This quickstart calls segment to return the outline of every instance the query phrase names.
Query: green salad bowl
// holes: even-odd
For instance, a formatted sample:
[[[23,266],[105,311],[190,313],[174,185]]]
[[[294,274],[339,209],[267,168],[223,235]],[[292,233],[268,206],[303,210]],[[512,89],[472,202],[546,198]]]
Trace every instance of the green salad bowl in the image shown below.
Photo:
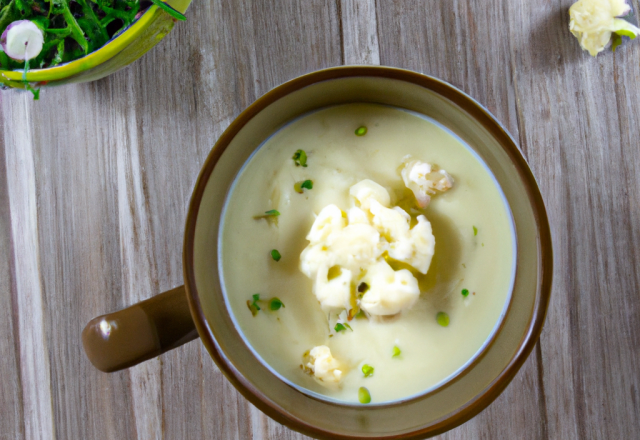
[[[176,21],[173,17],[156,5],[152,5],[130,26],[120,34],[109,41],[102,47],[76,60],[48,68],[29,70],[26,75],[26,81],[41,86],[57,85],[92,81],[105,77],[130,64],[146,53],[171,31]],[[0,84],[8,87],[26,89],[22,70],[0,70]],[[181,13],[185,13],[192,0],[167,0],[164,2]]]

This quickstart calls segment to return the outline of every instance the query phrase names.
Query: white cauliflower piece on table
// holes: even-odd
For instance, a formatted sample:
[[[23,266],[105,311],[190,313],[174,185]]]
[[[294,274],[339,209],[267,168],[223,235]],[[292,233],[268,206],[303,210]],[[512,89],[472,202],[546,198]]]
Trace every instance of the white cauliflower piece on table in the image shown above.
[[[394,271],[389,264],[384,261],[380,261],[368,270],[365,280],[369,286],[369,290],[365,294],[361,300],[360,305],[363,310],[372,315],[394,315],[413,306],[420,294],[418,283],[409,270],[403,269],[398,271]]]
[[[314,347],[309,353],[309,359],[306,366],[316,379],[322,382],[333,384],[337,384],[341,380],[343,372],[341,368],[340,362],[333,357],[329,348],[323,345]]]
[[[436,195],[436,191],[445,192],[453,186],[454,181],[451,175],[431,164],[417,160],[406,159],[404,168],[400,172],[406,187],[412,191],[417,200],[419,208],[425,208],[429,203],[432,195]]]
[[[608,46],[613,37],[619,39],[616,45],[614,41],[614,47],[619,43],[621,34],[633,38],[640,33],[640,29],[620,17],[626,15],[631,9],[625,0],[579,0],[570,7],[569,12],[570,17],[569,28],[572,34],[578,39],[580,46],[594,57]]]

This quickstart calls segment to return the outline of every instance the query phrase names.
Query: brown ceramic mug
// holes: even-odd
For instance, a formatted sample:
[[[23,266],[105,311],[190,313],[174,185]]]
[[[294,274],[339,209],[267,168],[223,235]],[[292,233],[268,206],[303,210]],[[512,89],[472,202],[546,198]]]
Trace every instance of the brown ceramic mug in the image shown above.
[[[406,70],[384,67],[347,66],[318,71],[292,80],[265,94],[239,115],[219,139],[206,160],[195,186],[187,216],[183,254],[184,285],[123,310],[93,319],[83,331],[83,344],[89,359],[100,371],[111,372],[132,366],[200,337],[218,366],[239,391],[256,406],[277,421],[309,436],[333,439],[422,438],[444,432],[475,416],[498,396],[513,378],[531,351],[540,334],[549,300],[553,267],[551,237],[544,204],[534,178],[514,140],[486,109],[461,91],[437,79]],[[406,400],[373,406],[346,404],[315,398],[299,391],[281,380],[254,355],[234,324],[224,298],[218,270],[218,235],[225,198],[237,173],[259,145],[287,122],[313,110],[333,105],[354,102],[378,103],[411,110],[429,116],[450,129],[475,150],[491,170],[500,185],[512,212],[516,234],[516,274],[509,305],[496,331],[480,353],[456,376],[436,389]]]

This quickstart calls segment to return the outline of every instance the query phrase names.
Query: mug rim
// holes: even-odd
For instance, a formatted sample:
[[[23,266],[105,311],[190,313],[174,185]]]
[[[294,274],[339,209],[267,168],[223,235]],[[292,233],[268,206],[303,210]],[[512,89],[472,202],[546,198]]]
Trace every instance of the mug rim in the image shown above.
[[[402,81],[423,87],[436,93],[451,101],[468,113],[500,143],[525,184],[538,230],[540,264],[539,275],[539,290],[527,329],[514,354],[500,374],[480,393],[469,402],[433,424],[413,432],[376,438],[406,439],[437,435],[460,425],[475,416],[497,398],[515,376],[528,357],[539,338],[545,319],[550,298],[553,272],[553,252],[550,229],[545,206],[535,178],[515,141],[498,120],[482,105],[465,93],[442,80],[410,70],[383,66],[339,66],[312,72],[292,79],[274,88],[257,99],[236,117],[219,138],[206,158],[195,184],[188,211],[185,229],[183,253],[183,268],[185,287],[193,320],[204,345],[224,375],[245,398],[274,420],[305,434],[318,438],[364,439],[372,437],[338,435],[325,431],[282,411],[257,388],[250,383],[229,361],[217,342],[209,326],[202,307],[196,285],[194,263],[195,233],[199,209],[205,189],[218,161],[238,132],[256,115],[271,104],[300,89],[326,80],[360,77],[376,77]]]

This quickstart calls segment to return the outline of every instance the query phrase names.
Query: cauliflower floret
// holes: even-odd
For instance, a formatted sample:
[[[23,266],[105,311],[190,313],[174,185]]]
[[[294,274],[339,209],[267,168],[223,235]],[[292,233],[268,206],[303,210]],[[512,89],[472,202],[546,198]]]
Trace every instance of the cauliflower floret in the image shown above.
[[[436,190],[443,192],[451,188],[454,182],[453,178],[444,170],[440,170],[436,167],[428,163],[417,160],[410,160],[407,158],[405,165],[401,172],[402,177],[406,187],[410,189],[414,194],[420,208],[424,208],[430,203],[430,196],[436,194]]]
[[[372,204],[373,224],[389,241],[388,253],[391,258],[409,264],[421,273],[426,274],[430,265],[435,249],[435,241],[430,222],[422,215],[417,217],[418,223],[410,230],[410,217],[405,211],[398,207],[388,209],[374,202]]]
[[[370,268],[364,280],[370,287],[361,300],[360,307],[368,313],[374,315],[393,315],[398,313],[413,306],[420,294],[418,283],[415,277],[406,269],[395,271],[384,261],[380,261]]]
[[[384,253],[388,252],[389,257],[409,265],[426,275],[434,253],[435,242],[430,223],[423,215],[417,216],[417,224],[411,229],[411,216],[400,207],[389,208],[390,197],[385,188],[370,180],[364,180],[351,187],[350,194],[360,202],[360,207],[351,207],[346,215],[335,205],[327,205],[318,215],[307,237],[310,242],[301,254],[300,269],[305,275],[314,281],[313,290],[323,310],[328,313],[351,309],[354,299],[352,295],[360,277],[365,273],[376,286],[371,285],[371,290],[362,299],[361,308],[373,315],[392,315],[412,306],[419,295],[418,282],[408,270],[395,271],[384,261]],[[451,186],[452,179],[446,174],[438,174],[448,181],[428,180],[430,188],[445,190]],[[406,167],[408,179],[412,171],[428,168],[424,178],[432,171],[430,164],[414,161]]]
[[[349,192],[351,196],[355,198],[360,204],[361,209],[367,211],[370,209],[370,204],[373,199],[383,206],[388,207],[390,204],[390,198],[389,194],[385,188],[373,181],[368,179],[365,179],[356,184],[351,187]]]
[[[342,379],[342,372],[340,364],[332,355],[330,349],[326,346],[315,346],[309,353],[309,361],[305,366],[310,369],[316,379],[323,382],[336,384]]]
[[[324,311],[336,311],[349,308],[351,291],[351,273],[359,273],[360,268],[367,267],[375,262],[386,249],[386,243],[381,242],[379,233],[374,227],[370,225],[366,213],[358,208],[352,208],[350,212],[355,221],[362,220],[366,222],[345,225],[346,221],[342,216],[342,211],[334,205],[329,205],[320,212],[307,237],[310,243],[303,251],[300,258],[300,270],[308,277],[315,281],[313,290]],[[329,269],[337,265],[342,273],[336,278],[328,279]]]
[[[329,271],[329,267],[325,266],[321,266],[317,273],[316,282],[314,286],[314,291],[317,298],[324,312],[339,311],[348,308],[350,300],[352,272],[347,269],[342,269],[338,276],[330,280],[328,279]]]
[[[625,20],[616,17],[624,16],[630,11],[630,7],[625,0],[579,0],[570,7],[569,11],[570,19],[569,28],[572,33],[578,40],[582,48],[588,51],[594,57],[608,46],[613,32],[624,31],[635,36],[640,33],[640,29]]]
[[[331,204],[321,210],[314,222],[309,233],[306,238],[308,240],[313,244],[323,241],[333,232],[344,228],[346,222],[342,215],[342,211],[335,205]]]

